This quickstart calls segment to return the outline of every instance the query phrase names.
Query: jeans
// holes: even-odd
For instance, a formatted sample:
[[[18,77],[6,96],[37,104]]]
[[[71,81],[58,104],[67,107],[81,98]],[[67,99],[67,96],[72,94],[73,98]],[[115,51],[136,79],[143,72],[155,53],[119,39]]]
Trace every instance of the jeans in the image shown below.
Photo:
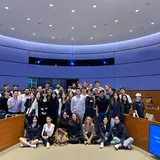
[[[124,141],[122,145],[127,148],[128,147],[134,142],[134,139],[131,137],[130,137]],[[121,141],[118,137],[114,137],[113,140],[115,143],[115,144],[119,144]]]
[[[115,122],[114,123],[114,118],[111,118],[110,123],[111,123],[111,127],[113,127]]]
[[[101,142],[105,143],[103,142],[107,141],[104,137],[100,137],[100,142]],[[110,132],[106,132],[105,135],[105,137],[107,137],[109,133]]]

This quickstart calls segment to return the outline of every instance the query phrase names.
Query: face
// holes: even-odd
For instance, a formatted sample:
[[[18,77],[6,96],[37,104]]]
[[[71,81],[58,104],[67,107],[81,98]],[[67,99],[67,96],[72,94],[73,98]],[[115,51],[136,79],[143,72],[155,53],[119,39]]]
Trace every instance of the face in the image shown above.
[[[13,97],[16,98],[18,97],[18,92],[16,92],[18,91],[14,92]]]
[[[33,123],[37,123],[37,118],[35,116],[33,119]]]
[[[46,97],[47,95],[47,93],[45,91],[43,94],[43,97]]]
[[[73,90],[70,88],[68,88],[67,91],[70,92]]]
[[[81,92],[80,89],[77,89],[76,92],[77,95],[80,95]]]
[[[51,123],[52,119],[49,117],[47,117],[46,120],[47,123]]]
[[[73,93],[71,91],[69,94],[70,99],[71,98],[73,97]]]
[[[42,88],[40,85],[38,88],[38,92],[40,92],[41,93],[43,89]]]
[[[10,90],[10,85],[7,85],[7,90]]]
[[[118,96],[116,92],[114,95],[114,99],[117,100],[118,98]]]
[[[142,97],[138,96],[137,95],[136,100],[141,100],[141,98]]]
[[[74,85],[73,83],[72,88],[74,88],[75,90],[76,86],[75,83]]]
[[[99,88],[100,87],[100,83],[98,82],[95,84],[96,88]]]
[[[50,90],[47,90],[47,94],[50,96],[52,93],[52,89],[48,89]]]
[[[36,96],[37,99],[41,98],[40,97],[40,93],[37,93]]]
[[[63,114],[63,118],[66,119],[67,117],[67,113],[65,111]]]
[[[125,94],[125,90],[123,89],[121,89],[120,92],[120,94],[124,95]]]
[[[106,85],[105,88],[106,92],[107,91],[111,88],[110,87]]]
[[[62,97],[64,100],[66,97],[66,96],[63,92]]]
[[[34,88],[32,88],[32,92],[35,93],[36,93],[36,89]]]
[[[63,87],[60,87],[59,90],[62,91],[64,90]]]
[[[108,119],[106,118],[105,119],[104,117],[103,122],[105,125],[108,123]]]
[[[92,89],[92,84],[91,84],[87,87],[90,89]]]
[[[53,99],[57,96],[56,95],[53,91],[52,97]]]
[[[58,85],[57,83],[56,88],[59,89],[60,87],[59,83]]]
[[[5,92],[5,96],[8,97],[10,96],[10,93],[9,92]]]
[[[93,93],[89,90],[88,93],[89,96]]]
[[[85,83],[84,81],[83,86],[86,87],[87,85],[86,81]]]
[[[74,113],[72,116],[72,120],[75,121],[76,121],[77,117]]]
[[[111,96],[113,93],[112,89],[110,88],[108,92]]]
[[[25,95],[29,95],[30,91],[29,89],[25,89],[25,92],[24,90]]]
[[[14,86],[13,89],[14,90],[18,90],[18,86]]]
[[[120,121],[118,117],[115,117],[115,122],[116,124],[120,123]]]
[[[6,86],[8,85],[4,86],[4,90],[7,90],[8,87]]]
[[[123,96],[122,100],[123,98],[123,101],[127,101],[127,100],[126,96]]]
[[[86,121],[88,124],[91,123],[91,118],[89,116],[86,120]]]
[[[104,96],[104,92],[100,92],[100,96],[103,97]]]
[[[31,99],[34,99],[35,97],[33,93],[31,93],[30,96]]]
[[[85,96],[86,92],[86,89],[83,89],[82,91],[82,95],[83,93]]]
[[[49,82],[48,84],[47,82],[45,85],[46,88],[49,88],[50,86]]]
[[[82,86],[79,82],[78,87],[78,88],[82,88]]]

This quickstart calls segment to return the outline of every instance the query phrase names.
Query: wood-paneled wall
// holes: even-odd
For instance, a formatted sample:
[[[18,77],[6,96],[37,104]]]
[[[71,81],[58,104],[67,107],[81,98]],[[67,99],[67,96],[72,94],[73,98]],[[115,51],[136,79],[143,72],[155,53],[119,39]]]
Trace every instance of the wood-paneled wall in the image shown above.
[[[0,120],[0,151],[4,150],[18,143],[19,142],[19,138],[23,136],[24,134],[24,116],[22,115],[17,115],[19,116],[15,116],[11,118],[5,119]]]
[[[160,106],[160,90],[155,91],[157,90],[152,90],[148,91],[150,90],[146,91],[148,90],[144,91],[140,90],[136,90],[134,91],[127,91],[126,93],[130,95],[131,97],[135,97],[136,92],[137,93],[141,93],[143,97],[152,97],[153,107],[155,107]]]

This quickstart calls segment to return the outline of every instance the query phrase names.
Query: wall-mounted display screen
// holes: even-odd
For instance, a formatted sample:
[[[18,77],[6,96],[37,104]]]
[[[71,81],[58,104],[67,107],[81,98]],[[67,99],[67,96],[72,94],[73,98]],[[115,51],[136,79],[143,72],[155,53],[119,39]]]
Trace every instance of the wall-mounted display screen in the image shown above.
[[[159,157],[160,157],[160,126],[155,125],[151,124],[150,125],[150,132],[149,143],[150,141],[149,146],[149,152]]]

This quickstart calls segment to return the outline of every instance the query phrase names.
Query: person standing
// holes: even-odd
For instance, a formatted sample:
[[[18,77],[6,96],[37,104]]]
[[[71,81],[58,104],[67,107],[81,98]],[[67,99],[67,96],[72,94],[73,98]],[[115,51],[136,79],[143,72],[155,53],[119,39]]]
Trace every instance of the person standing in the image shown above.
[[[21,107],[22,103],[21,99],[18,98],[18,91],[14,90],[13,93],[13,97],[9,99],[8,100],[7,105],[8,103],[8,113],[11,114],[19,114],[21,110]]]
[[[145,108],[144,104],[141,100],[142,95],[139,93],[138,93],[135,95],[136,97],[135,103],[134,101],[132,105],[133,107],[133,109],[137,118],[144,118],[144,112]]]
[[[120,100],[122,100],[122,96],[126,95],[129,103],[132,104],[132,102],[131,97],[127,94],[126,93],[126,89],[123,87],[121,87],[120,90],[120,96],[119,94]]]
[[[129,114],[130,108],[131,110],[131,105],[128,101],[128,99],[126,95],[122,95],[121,101],[124,109],[124,114]]]
[[[106,92],[102,89],[101,91],[100,89],[100,96],[101,97],[97,98],[96,103],[96,114],[98,118],[98,127],[99,125],[102,121],[102,119],[104,116],[108,116],[109,106],[110,101],[109,103],[109,101],[104,94]]]
[[[77,88],[76,91],[76,96],[73,97],[71,101],[71,112],[72,114],[76,114],[80,117],[81,123],[83,121],[85,110],[85,101],[83,97],[81,96],[81,92],[79,88]]]

